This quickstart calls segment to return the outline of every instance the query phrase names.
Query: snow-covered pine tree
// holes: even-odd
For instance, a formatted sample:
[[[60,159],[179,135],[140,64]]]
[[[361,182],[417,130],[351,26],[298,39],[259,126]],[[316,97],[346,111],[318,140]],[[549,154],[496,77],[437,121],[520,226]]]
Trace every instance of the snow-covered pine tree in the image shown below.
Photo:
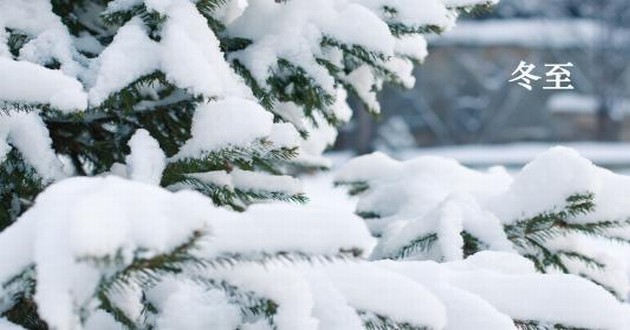
[[[66,179],[52,185],[38,196],[33,207],[0,234],[0,329],[154,329],[335,330],[387,329],[398,330],[439,329],[458,330],[481,329],[627,329],[629,309],[600,287],[576,276],[538,274],[530,261],[513,253],[481,252],[462,260],[438,264],[432,261],[363,261],[374,242],[362,220],[356,216],[283,203],[255,205],[240,213],[213,206],[206,197],[197,192],[184,190],[173,193],[155,186],[111,176],[94,178],[82,177]]]
[[[154,174],[146,178],[171,189],[193,188],[211,197],[215,203],[241,210],[253,201],[271,199],[305,201],[298,182],[285,175],[297,166],[327,166],[319,154],[336,139],[336,127],[352,115],[345,101],[348,92],[356,93],[372,112],[379,111],[375,93],[385,81],[409,86],[414,83],[410,70],[426,56],[425,33],[442,31],[452,26],[459,10],[491,4],[494,0],[452,1],[320,0],[316,1],[226,0],[121,0],[109,1],[67,0],[4,0],[0,2],[0,98],[2,111],[0,186],[0,227],[5,227],[32,204],[33,198],[48,184],[63,177],[111,172],[133,177],[133,160],[127,158],[134,147],[153,150]],[[147,130],[136,139],[131,138],[140,129]]]
[[[324,329],[515,329],[516,325],[564,326],[624,329],[626,310],[604,291],[589,282],[570,276],[542,276],[516,255],[478,254],[456,264],[363,262],[374,242],[358,218],[283,204],[253,205],[243,214],[216,207],[209,201],[238,210],[260,199],[304,200],[296,180],[286,175],[292,166],[324,166],[319,154],[334,138],[336,125],[351,115],[344,101],[348,92],[356,93],[373,112],[379,110],[373,94],[385,81],[411,84],[411,65],[427,54],[421,34],[451,27],[458,11],[481,2],[474,0],[291,0],[197,0],[0,0],[0,97],[3,112],[0,118],[2,225],[0,236],[0,328],[5,329]],[[515,303],[476,283],[502,283],[501,295],[530,292]],[[573,289],[579,291],[584,303],[572,299]],[[594,313],[585,312],[593,304],[602,309]],[[571,303],[579,313],[562,310]]]
[[[569,273],[582,276],[602,286],[621,300],[626,300],[630,295],[629,270],[622,266],[625,261],[611,253],[613,244],[630,244],[630,209],[625,202],[630,196],[625,188],[630,181],[628,177],[597,167],[572,149],[556,147],[539,156],[513,177],[502,168],[491,168],[487,173],[469,169],[450,159],[426,156],[400,162],[379,153],[363,156],[350,161],[337,175],[337,184],[348,186],[350,194],[360,196],[356,214],[362,216],[379,242],[371,257],[375,259],[452,261],[461,259],[484,250],[516,252],[531,260],[539,271]]]

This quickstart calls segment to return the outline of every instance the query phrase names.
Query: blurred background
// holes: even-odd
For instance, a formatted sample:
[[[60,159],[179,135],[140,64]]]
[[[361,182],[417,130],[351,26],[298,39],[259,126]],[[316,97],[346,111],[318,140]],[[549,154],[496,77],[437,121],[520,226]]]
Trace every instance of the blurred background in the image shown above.
[[[379,150],[405,158],[425,152],[453,157],[469,165],[504,164],[520,165],[550,145],[561,144],[573,146],[585,156],[607,167],[630,167],[630,116],[630,0],[501,0],[498,6],[487,12],[476,12],[465,15],[453,30],[429,40],[429,57],[415,70],[416,84],[410,91],[387,85],[380,94],[383,114],[377,119],[363,111],[356,111],[354,119],[341,134],[335,149],[363,153]],[[572,62],[571,79],[574,90],[544,90],[546,64]],[[538,66],[533,73],[543,77],[529,90],[508,81],[521,60]],[[351,101],[352,107],[361,108],[360,103]]]

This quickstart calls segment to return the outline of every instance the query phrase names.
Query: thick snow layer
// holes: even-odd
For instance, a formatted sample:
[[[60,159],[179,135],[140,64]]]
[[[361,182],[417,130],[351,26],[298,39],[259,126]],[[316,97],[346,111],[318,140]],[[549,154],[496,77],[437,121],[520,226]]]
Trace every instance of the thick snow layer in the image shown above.
[[[35,205],[13,226],[0,234],[0,242],[11,246],[4,251],[15,251],[10,254],[1,254],[0,282],[4,283],[11,277],[19,274],[20,268],[34,262],[37,269],[37,286],[35,298],[39,313],[51,327],[62,329],[74,329],[80,320],[74,312],[76,307],[90,297],[99,279],[99,268],[88,262],[78,262],[82,257],[98,258],[120,256],[122,263],[128,265],[139,250],[146,257],[166,252],[185,242],[196,230],[204,230],[206,224],[202,215],[206,201],[202,196],[188,191],[174,194],[155,187],[111,177],[103,178],[76,178],[64,180],[50,187],[38,196]]]
[[[453,27],[456,19],[456,13],[450,11],[445,7],[445,3],[440,0],[427,0],[420,2],[412,0],[359,0],[359,2],[370,8],[374,11],[380,14],[383,19],[387,21],[390,20],[389,14],[382,8],[387,7],[396,9],[395,20],[407,26],[423,27],[431,25],[447,30]],[[482,3],[484,1],[472,0],[468,4]]]
[[[199,173],[192,173],[187,176],[195,178],[205,183],[219,187],[236,188],[243,191],[258,192],[271,192],[269,191],[284,193],[290,195],[300,194],[304,192],[302,186],[301,181],[293,177],[284,175],[273,175],[237,169],[235,169],[229,173],[225,171],[215,171]]]
[[[0,318],[0,330],[22,330],[25,329],[21,327],[11,323],[4,318]]]
[[[194,115],[191,131],[192,137],[181,148],[175,159],[198,158],[207,153],[230,147],[245,147],[251,145],[256,139],[260,139],[270,135],[273,127],[273,115],[267,111],[255,102],[243,99],[228,98],[223,100],[212,102],[199,106]]]
[[[545,275],[536,273],[530,261],[512,253],[482,252],[455,262],[440,264],[431,261],[381,262],[320,260],[302,261],[298,255],[333,256],[341,252],[359,248],[368,254],[373,242],[361,219],[353,215],[350,203],[343,202],[328,209],[321,207],[339,199],[340,191],[333,192],[316,181],[309,181],[308,188],[315,193],[312,206],[294,206],[283,204],[258,205],[241,214],[213,207],[207,198],[190,191],[172,193],[154,186],[113,177],[67,179],[53,185],[38,197],[34,206],[14,224],[0,234],[0,250],[16,252],[0,255],[0,284],[5,282],[33,263],[37,278],[35,299],[40,315],[50,325],[63,329],[77,327],[81,323],[77,310],[81,310],[85,329],[122,328],[111,316],[96,308],[92,295],[101,276],[126,266],[135,257],[148,257],[167,252],[187,241],[195,231],[209,233],[200,242],[194,254],[207,259],[238,257],[258,261],[234,263],[229,266],[197,268],[175,275],[166,275],[143,293],[137,282],[113,293],[110,299],[134,320],[142,314],[141,298],[149,301],[157,312],[153,320],[158,328],[229,329],[241,325],[240,307],[222,291],[205,287],[203,278],[221,282],[272,301],[278,305],[273,320],[278,329],[361,329],[364,321],[377,316],[412,325],[451,330],[468,329],[472,326],[487,329],[515,329],[511,319],[556,323],[570,326],[622,330],[628,327],[628,308],[598,286],[572,275]],[[278,253],[296,253],[294,258],[259,261]],[[89,258],[120,257],[116,263],[91,263]],[[268,329],[259,322],[245,325],[243,329]],[[13,325],[3,320],[0,325],[10,330]]]
[[[237,188],[246,191],[260,192],[272,190],[274,191],[283,192],[290,195],[298,194],[303,192],[302,186],[299,180],[290,176],[280,175],[271,175],[263,173],[259,173],[235,169],[235,170],[230,173],[232,177],[232,183]]]
[[[219,48],[219,41],[214,34],[208,27],[207,20],[199,13],[194,4],[189,1],[178,0],[170,1],[158,1],[152,0],[151,3],[159,3],[167,14],[168,18],[161,32],[162,36],[160,53],[162,57],[162,67],[168,78],[176,83],[179,87],[187,89],[194,94],[210,97],[220,96],[225,97],[250,97],[251,93],[248,89],[229,66]]]
[[[558,211],[565,207],[567,198],[577,194],[593,193],[595,208],[591,212],[570,216],[563,220],[573,224],[591,224],[603,221],[626,221],[630,215],[628,203],[630,178],[596,166],[573,149],[556,146],[541,154],[514,175],[509,174],[504,168],[496,167],[483,171],[469,169],[450,159],[432,156],[422,156],[411,160],[399,162],[379,153],[363,156],[352,160],[336,173],[336,181],[342,183],[362,183],[368,185],[368,190],[360,194],[356,209],[360,214],[377,215],[376,219],[367,217],[366,222],[373,234],[380,238],[371,258],[376,259],[393,257],[431,259],[445,261],[462,259],[464,255],[464,240],[461,233],[465,232],[480,240],[484,249],[510,252],[521,251],[507,238],[504,226],[548,212]],[[546,248],[555,251],[572,251],[593,258],[606,265],[606,270],[590,269],[585,263],[566,260],[568,270],[576,274],[585,274],[615,291],[622,298],[630,292],[630,259],[619,249],[596,239],[575,235],[545,240]],[[436,242],[428,250],[410,255],[405,253],[416,240],[435,235]],[[627,239],[630,233],[626,227],[613,231],[608,234]]]
[[[621,304],[612,296],[592,282],[573,275],[547,275],[533,274],[517,276],[507,276],[499,274],[488,276],[487,271],[482,269],[475,271],[461,272],[454,275],[452,279],[454,285],[482,297],[500,311],[516,319],[523,320],[537,319],[544,322],[565,324],[569,326],[599,329],[624,329],[628,327],[628,306]]]
[[[350,45],[359,45],[386,55],[392,55],[395,41],[386,24],[371,11],[362,6],[345,0],[339,1],[326,0],[306,1],[302,0],[283,3],[257,0],[249,1],[249,5],[241,16],[228,26],[229,33],[253,40],[253,44],[244,50],[237,53],[233,56],[246,65],[260,84],[264,86],[279,57],[300,65],[321,87],[330,92],[334,91],[334,81],[325,68],[316,62],[316,58],[321,56],[320,42],[323,37],[331,37],[339,42]],[[370,30],[369,35],[362,32]]]
[[[52,142],[46,127],[38,112],[18,112],[7,115],[3,115],[0,119],[0,161],[4,160],[7,153],[12,146],[16,148],[24,159],[33,167],[38,175],[46,181],[50,181],[62,178],[66,176],[63,166],[51,146]]]
[[[455,322],[447,324],[447,329],[470,329],[472,324],[476,324],[485,329],[515,329],[508,322],[509,318],[522,321],[537,320],[546,323],[577,327],[604,329],[624,329],[629,325],[628,306],[620,303],[604,290],[591,282],[573,275],[547,275],[535,273],[533,265],[522,267],[530,262],[519,255],[490,252],[482,252],[465,260],[452,263],[438,264],[430,261],[420,262],[399,262],[387,261],[377,262],[377,265],[399,272],[432,289],[438,297],[446,300],[447,313],[454,312],[457,317],[449,316]],[[478,257],[484,259],[480,264]]]
[[[141,129],[136,131],[128,143],[131,153],[126,157],[127,169],[127,177],[134,180],[150,184],[159,185],[166,165],[166,156],[155,139],[151,137],[148,131]]]
[[[181,0],[174,1],[152,1],[146,5],[151,5],[168,16],[161,32],[161,40],[157,42],[149,38],[147,29],[139,18],[132,19],[119,30],[113,41],[99,56],[92,66],[94,85],[90,90],[90,103],[98,106],[111,94],[125,87],[139,78],[159,70],[166,74],[166,78],[179,87],[187,90],[194,95],[209,97],[252,97],[251,92],[229,66],[219,48],[219,41],[207,25],[206,19],[198,12],[193,3]],[[129,4],[118,2],[113,8],[126,8]],[[134,57],[128,57],[131,52]]]
[[[187,279],[174,277],[167,279],[149,292],[148,298],[158,310],[159,315],[156,321],[157,329],[237,329],[240,321],[240,313],[238,306],[229,303],[223,291],[217,290],[209,290],[201,285]]]
[[[358,265],[346,265],[342,264],[329,266],[325,269],[334,284],[346,298],[349,304],[359,310],[373,312],[379,315],[386,315],[399,322],[406,322],[412,324],[425,325],[429,328],[439,329],[444,327],[447,322],[447,316],[443,304],[428,290],[424,287],[415,285],[411,279],[392,272],[380,270],[371,263],[362,263]]]
[[[224,216],[212,218],[210,225],[214,234],[203,253],[208,257],[219,257],[225,254],[235,254],[250,255],[254,257],[261,257],[263,253],[293,252],[312,253],[320,255],[334,255],[343,250],[348,251],[355,250],[362,254],[368,254],[374,245],[374,240],[366,229],[361,219],[354,215],[333,210],[329,210],[286,204],[252,205],[245,214],[239,216],[226,212]]]
[[[573,194],[589,192],[598,193],[600,183],[600,169],[596,168],[589,160],[582,157],[574,150],[562,147],[556,147],[547,152],[540,155],[524,167],[516,176],[504,195],[498,197],[490,203],[490,207],[497,216],[507,222],[523,218],[528,218],[541,213],[547,211],[555,205],[562,205],[564,201]]]
[[[401,216],[416,216],[425,214],[455,192],[470,193],[485,199],[506,189],[512,178],[504,171],[496,169],[485,172],[479,172],[465,167],[450,159],[430,156],[426,156],[405,162],[398,162],[381,153],[375,153],[354,159],[344,166],[336,175],[335,180],[339,182],[365,181],[379,187],[378,191],[363,196],[358,205],[358,211],[373,210],[382,215],[397,214]]]
[[[345,82],[351,85],[359,96],[371,111],[378,113],[380,112],[380,107],[374,87],[377,83],[376,79],[373,74],[370,67],[366,65],[362,65],[351,72],[344,78]]]
[[[62,329],[74,328],[80,322],[74,308],[89,301],[101,275],[127,266],[135,257],[147,258],[170,251],[184,243],[196,232],[206,232],[210,234],[196,253],[205,258],[230,257],[237,255],[257,258],[278,253],[291,253],[320,256],[334,256],[344,251],[355,251],[359,254],[368,252],[374,242],[358,217],[340,217],[331,212],[311,210],[298,206],[260,205],[244,215],[214,207],[206,197],[191,191],[172,193],[154,186],[113,177],[67,179],[51,186],[38,196],[34,206],[11,227],[0,233],[0,246],[5,251],[15,251],[10,254],[0,254],[0,283],[5,283],[32,263],[37,267],[37,288],[35,297],[39,312],[49,325]],[[208,297],[181,297],[176,292],[163,306],[166,315],[182,299],[204,299]],[[113,264],[90,263],[90,259],[115,258],[119,261]]]
[[[273,123],[272,130],[268,138],[273,144],[275,148],[292,148],[299,147],[302,141],[299,133],[293,125],[289,123]]]
[[[54,108],[65,112],[69,112],[87,109],[87,97],[80,82],[73,78],[66,75],[61,71],[48,69],[38,65],[24,61],[15,61],[4,57],[0,57],[0,96],[0,100],[19,103],[49,104]]]
[[[89,91],[91,105],[99,105],[109,97],[114,92],[118,91],[142,76],[149,74],[155,71],[159,68],[159,47],[154,41],[149,38],[140,18],[133,19],[119,29],[111,44],[102,51],[96,61],[92,64],[95,77],[94,84]],[[129,56],[129,54],[134,54],[134,56]]]
[[[76,51],[74,51],[72,38],[66,27],[62,23],[61,18],[53,13],[51,2],[42,0],[14,0],[0,2],[0,29],[9,28],[25,33],[30,37],[26,44],[20,49],[19,59],[43,65],[56,61],[60,64],[60,70],[65,74],[76,78],[82,66],[75,60]]]

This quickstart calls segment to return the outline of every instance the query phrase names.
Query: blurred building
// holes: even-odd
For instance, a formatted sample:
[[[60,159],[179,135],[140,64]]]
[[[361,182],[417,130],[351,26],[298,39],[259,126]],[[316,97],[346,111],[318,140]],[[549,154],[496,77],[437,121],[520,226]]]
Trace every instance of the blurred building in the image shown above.
[[[397,149],[420,146],[480,143],[485,144],[528,141],[630,140],[630,22],[630,2],[619,0],[578,1],[574,0],[536,1],[503,0],[493,12],[463,21],[453,30],[430,41],[430,54],[425,63],[415,70],[417,81],[413,90],[403,90],[386,86],[380,95],[383,111],[383,117],[375,122],[366,114],[358,111],[354,121],[340,138],[338,147],[354,149],[363,152],[373,149]],[[544,90],[546,69],[544,64],[572,63],[571,76],[572,90]],[[539,81],[533,82],[531,91],[508,81],[521,60],[536,65],[535,74],[543,77]]]

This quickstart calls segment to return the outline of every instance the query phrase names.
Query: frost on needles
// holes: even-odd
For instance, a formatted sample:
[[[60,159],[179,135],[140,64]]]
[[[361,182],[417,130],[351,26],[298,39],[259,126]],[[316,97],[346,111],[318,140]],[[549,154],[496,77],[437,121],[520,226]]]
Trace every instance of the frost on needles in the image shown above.
[[[290,329],[499,329],[564,327],[626,330],[628,309],[599,286],[573,275],[537,273],[535,265],[514,253],[482,252],[447,262],[367,261],[369,255],[382,251],[360,217],[305,206],[254,202],[272,200],[305,202],[306,198],[299,181],[291,175],[299,167],[320,168],[328,165],[321,153],[336,137],[336,128],[352,116],[345,99],[349,92],[357,95],[371,112],[380,112],[375,93],[387,82],[409,87],[414,83],[410,70],[427,55],[424,34],[449,30],[460,11],[497,2],[493,0],[196,0],[0,0],[0,259],[0,329]],[[449,255],[457,256],[456,245]]]

